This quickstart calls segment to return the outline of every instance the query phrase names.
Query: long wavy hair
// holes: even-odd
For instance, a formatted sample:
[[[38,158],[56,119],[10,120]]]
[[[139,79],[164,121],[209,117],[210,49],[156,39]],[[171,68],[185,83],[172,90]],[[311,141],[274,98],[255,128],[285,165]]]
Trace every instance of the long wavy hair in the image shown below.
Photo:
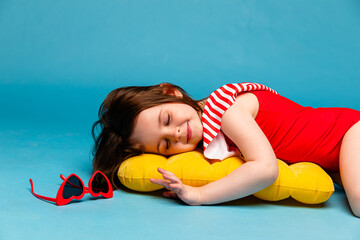
[[[120,165],[123,161],[130,157],[142,154],[143,150],[138,144],[129,142],[129,139],[134,127],[134,121],[140,112],[151,107],[166,103],[184,103],[189,105],[194,108],[197,112],[201,112],[202,110],[197,101],[193,100],[183,89],[178,86],[171,84],[163,84],[163,85],[124,87],[115,89],[108,94],[98,110],[98,120],[92,125],[92,136],[94,140],[93,155],[93,171],[100,170],[109,178],[112,184],[115,189],[119,187],[120,183],[117,177],[117,172]],[[183,94],[181,98],[167,93],[168,88],[175,88]]]

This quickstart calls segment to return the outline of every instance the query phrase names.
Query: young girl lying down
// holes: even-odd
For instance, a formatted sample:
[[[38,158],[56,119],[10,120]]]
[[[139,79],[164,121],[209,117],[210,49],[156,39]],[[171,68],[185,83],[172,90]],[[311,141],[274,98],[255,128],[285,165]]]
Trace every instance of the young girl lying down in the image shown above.
[[[245,157],[246,162],[224,178],[201,187],[192,187],[184,184],[172,173],[159,168],[158,171],[162,174],[164,179],[151,179],[151,182],[161,185],[172,191],[164,192],[165,197],[178,197],[190,205],[203,205],[220,203],[248,196],[272,184],[278,177],[278,166],[276,157],[288,163],[307,161],[316,163],[327,171],[340,173],[342,184],[345,190],[351,209],[356,216],[360,217],[360,111],[346,108],[318,108],[304,107],[282,96],[264,85],[252,83],[226,84],[211,94],[207,99],[196,101],[189,97],[180,87],[166,83],[158,85],[146,87],[125,87],[116,89],[109,93],[99,109],[99,120],[94,123],[92,131],[95,140],[93,166],[95,170],[102,170],[116,184],[116,173],[121,163],[127,158],[146,152],[164,155],[171,155],[193,150],[202,145],[205,156],[210,159],[224,159],[232,155],[241,154]],[[96,127],[100,127],[100,133],[96,135]]]

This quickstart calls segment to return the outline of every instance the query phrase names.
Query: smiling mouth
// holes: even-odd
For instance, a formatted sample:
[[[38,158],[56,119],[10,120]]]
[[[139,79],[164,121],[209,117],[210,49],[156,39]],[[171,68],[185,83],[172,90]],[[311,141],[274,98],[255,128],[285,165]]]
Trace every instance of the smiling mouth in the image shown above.
[[[190,126],[188,122],[187,123],[187,143],[188,143],[192,136],[192,131]]]

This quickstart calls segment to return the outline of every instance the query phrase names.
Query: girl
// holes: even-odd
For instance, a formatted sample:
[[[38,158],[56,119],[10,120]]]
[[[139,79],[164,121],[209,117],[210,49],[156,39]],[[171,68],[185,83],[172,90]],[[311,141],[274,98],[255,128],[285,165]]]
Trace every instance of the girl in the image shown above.
[[[163,193],[167,197],[178,197],[190,205],[215,204],[248,196],[270,185],[278,178],[278,168],[276,157],[290,163],[308,161],[316,163],[328,171],[340,173],[343,186],[354,214],[360,217],[360,147],[360,111],[344,108],[318,108],[304,107],[295,103],[263,85],[251,83],[233,84],[225,85],[211,94],[208,99],[194,101],[178,86],[165,83],[148,87],[130,87],[115,89],[106,98],[99,109],[99,120],[94,123],[92,131],[95,141],[93,166],[95,170],[101,170],[111,178],[114,185],[118,185],[115,174],[119,166],[126,158],[146,152],[170,155],[193,150],[203,144],[204,154],[208,159],[223,159],[235,154],[242,154],[247,162],[226,177],[201,187],[193,187],[185,185],[172,173],[159,168],[158,171],[162,174],[164,179],[151,179],[152,183],[160,184],[171,191]],[[100,125],[100,134],[96,137],[95,130]]]

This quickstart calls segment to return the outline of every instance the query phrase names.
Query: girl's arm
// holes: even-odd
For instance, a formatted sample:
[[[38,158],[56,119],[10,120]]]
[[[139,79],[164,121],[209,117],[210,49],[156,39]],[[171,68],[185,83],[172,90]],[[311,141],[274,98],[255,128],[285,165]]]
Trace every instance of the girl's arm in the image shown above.
[[[272,184],[276,179],[278,175],[278,167],[276,158],[271,146],[265,135],[256,123],[255,119],[259,106],[256,96],[250,93],[246,93],[239,96],[234,103],[223,115],[221,128],[225,135],[229,137],[238,147],[246,159],[246,162],[231,173],[225,177],[209,184],[197,188],[184,185],[181,182],[175,175],[167,171],[160,170],[166,180],[159,181],[152,179],[152,182],[160,184],[169,189],[187,203],[192,205],[207,204],[214,204],[241,198],[252,194]],[[174,195],[168,193],[168,197]]]

